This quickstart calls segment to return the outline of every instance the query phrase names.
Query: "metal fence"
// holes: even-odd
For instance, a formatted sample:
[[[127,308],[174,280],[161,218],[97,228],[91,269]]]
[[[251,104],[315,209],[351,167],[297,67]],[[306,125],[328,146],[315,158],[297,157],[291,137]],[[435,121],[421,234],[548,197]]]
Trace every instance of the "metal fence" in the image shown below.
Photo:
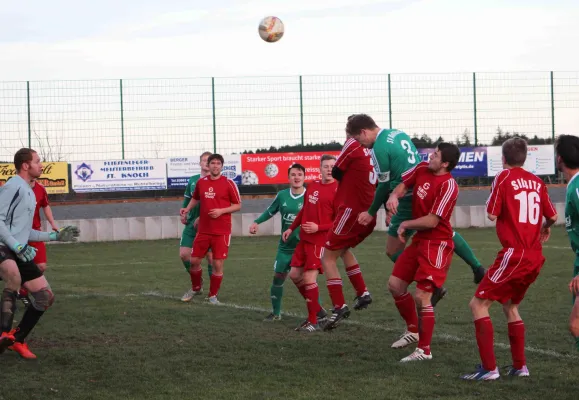
[[[552,138],[561,133],[579,134],[579,72],[523,72],[515,73],[392,74],[374,75],[260,77],[60,81],[0,82],[0,158],[8,160],[17,148],[27,146],[37,149],[45,159],[70,161],[133,158],[159,158],[198,154],[207,149],[227,154],[275,146],[343,141],[345,120],[349,114],[363,112],[372,115],[381,127],[394,127],[413,135],[452,140],[467,138],[474,145],[489,145],[498,129],[525,134],[530,137]]]

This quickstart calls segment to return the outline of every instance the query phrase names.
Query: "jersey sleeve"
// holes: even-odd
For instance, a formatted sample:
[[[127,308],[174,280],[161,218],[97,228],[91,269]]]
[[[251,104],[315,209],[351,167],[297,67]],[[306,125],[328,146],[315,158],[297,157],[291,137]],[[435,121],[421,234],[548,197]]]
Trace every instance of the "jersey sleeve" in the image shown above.
[[[430,211],[430,213],[438,216],[443,219],[448,219],[451,215],[455,204],[458,197],[458,185],[454,179],[449,179],[441,184],[436,195],[434,203]]]
[[[19,244],[13,236],[12,236],[8,227],[8,223],[9,217],[19,203],[21,195],[18,186],[14,185],[4,185],[0,190],[0,241],[12,249]]]
[[[378,183],[385,183],[389,182],[391,178],[390,175],[390,168],[391,168],[389,155],[387,151],[372,151],[372,161],[374,164],[376,172],[378,175]]]
[[[390,188],[388,182],[380,182],[377,186],[376,193],[375,191],[374,199],[368,211],[371,216],[376,216],[377,212],[388,199],[389,192]]]
[[[268,220],[272,217],[279,211],[280,205],[280,197],[279,193],[278,193],[273,201],[263,213],[254,221],[258,224],[260,224]]]
[[[200,194],[199,185],[199,181],[195,186],[194,193],[193,191],[192,198],[198,201],[200,200]]]
[[[428,163],[426,162],[421,162],[412,168],[402,174],[402,183],[408,188],[409,188],[415,185],[416,179],[424,170],[424,169],[428,167]]]
[[[227,179],[229,193],[229,197],[231,204],[240,204],[241,202],[240,194],[236,184],[235,183],[235,182],[230,179]]]
[[[348,139],[345,144],[342,150],[335,163],[335,167],[339,168],[341,171],[345,172],[353,160],[357,158],[359,152],[360,146],[356,140],[352,139]]]
[[[548,193],[548,189],[546,185],[543,185],[542,189],[541,198],[542,210],[542,214],[545,218],[549,219],[557,215],[557,212],[552,202]]]
[[[287,229],[291,229],[293,231],[298,228],[301,224],[303,213],[305,207],[302,207],[298,213],[296,217],[289,228]]]
[[[510,173],[508,170],[504,170],[496,175],[491,187],[491,192],[486,204],[487,208],[487,214],[489,214],[497,217],[501,214],[502,206],[503,202],[504,190],[502,190],[502,184],[506,179]]]
[[[43,186],[41,187],[42,191],[42,197],[40,203],[40,207],[44,208],[48,206],[49,206],[49,202],[48,195],[46,188]]]

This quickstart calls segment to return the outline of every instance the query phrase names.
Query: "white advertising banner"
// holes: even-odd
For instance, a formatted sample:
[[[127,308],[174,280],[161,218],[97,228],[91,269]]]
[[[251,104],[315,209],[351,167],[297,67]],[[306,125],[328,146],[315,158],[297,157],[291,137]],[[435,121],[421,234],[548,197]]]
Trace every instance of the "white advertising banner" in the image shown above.
[[[551,175],[555,174],[555,164],[554,145],[529,145],[528,148],[527,158],[523,168],[536,175]],[[503,169],[502,158],[502,146],[493,146],[491,147],[487,147],[487,172],[489,177],[493,177]]]
[[[199,156],[191,156],[189,157],[174,157],[166,159],[167,169],[167,186],[169,189],[180,188],[185,188],[190,177],[199,174],[201,169],[199,163]],[[224,159],[224,164],[222,172],[223,175],[235,181],[237,185],[241,184],[241,155],[223,155]]]

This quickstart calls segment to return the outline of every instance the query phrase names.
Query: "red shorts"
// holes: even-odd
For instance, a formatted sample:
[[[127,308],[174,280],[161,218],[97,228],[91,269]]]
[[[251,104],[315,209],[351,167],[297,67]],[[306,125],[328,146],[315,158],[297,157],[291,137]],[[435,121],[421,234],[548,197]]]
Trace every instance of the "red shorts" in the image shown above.
[[[519,304],[523,299],[528,288],[537,278],[545,262],[545,258],[540,250],[522,250],[510,248],[504,248],[498,254],[493,265],[489,269],[480,283],[475,293],[475,297],[482,299],[494,300],[504,304],[510,300],[514,304]]]
[[[310,270],[318,270],[322,275],[323,271],[321,260],[324,247],[307,242],[301,239],[294,251],[290,264],[291,267],[304,268],[305,271]]]
[[[342,205],[338,208],[337,213],[332,229],[328,231],[325,247],[330,250],[338,250],[348,248],[354,248],[373,232],[376,222],[376,218],[373,218],[372,222],[365,226],[358,223],[358,216],[361,211],[357,211]]]
[[[197,233],[193,242],[192,257],[204,258],[211,248],[214,260],[222,260],[227,259],[231,236],[230,234],[222,235],[214,235],[202,233]]]
[[[36,264],[46,264],[47,262],[46,246],[45,242],[29,242],[28,245],[33,247],[37,249],[36,255],[33,261]]]
[[[417,288],[431,293],[435,287],[439,288],[444,285],[451,262],[454,249],[454,242],[451,240],[434,240],[414,239],[410,245],[406,248],[396,261],[392,273],[392,275],[408,283],[417,282]]]

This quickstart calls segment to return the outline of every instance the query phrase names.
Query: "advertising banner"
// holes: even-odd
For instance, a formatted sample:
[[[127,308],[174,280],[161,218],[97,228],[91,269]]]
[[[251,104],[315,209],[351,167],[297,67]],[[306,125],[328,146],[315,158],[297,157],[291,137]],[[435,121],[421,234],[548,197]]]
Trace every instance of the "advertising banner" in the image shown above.
[[[528,148],[527,158],[523,168],[536,175],[551,175],[555,174],[555,160],[554,145],[529,145]],[[502,158],[502,146],[493,146],[491,147],[487,147],[488,163],[488,176],[493,177],[503,169]]]
[[[136,160],[81,161],[71,163],[71,171],[72,189],[76,192],[98,192],[131,191],[162,190],[167,189],[166,164],[165,159],[140,159]]]
[[[312,152],[278,153],[242,154],[241,159],[242,172],[241,185],[247,185],[270,184],[283,184],[288,182],[287,170],[293,164],[298,163],[304,166],[306,170],[306,183],[319,179],[321,179],[320,170],[320,159],[323,154],[330,154],[337,157],[340,153],[339,151],[328,151],[324,152]]]
[[[166,159],[167,167],[167,187],[170,189],[181,188],[185,188],[190,177],[200,173],[199,156],[190,156],[188,157],[174,157]],[[223,155],[224,159],[224,165],[222,174],[232,180],[239,186],[241,183],[241,176],[242,172],[240,155]]]
[[[461,152],[459,162],[452,172],[453,177],[482,177],[487,176],[487,147],[460,147]],[[423,161],[428,161],[428,158],[436,149],[417,149]]]
[[[64,194],[69,193],[68,164],[67,162],[43,162],[43,173],[37,181],[43,185],[46,189],[48,194]],[[9,178],[16,174],[14,164],[10,163],[11,164],[2,163],[0,166],[0,186],[5,184]]]

